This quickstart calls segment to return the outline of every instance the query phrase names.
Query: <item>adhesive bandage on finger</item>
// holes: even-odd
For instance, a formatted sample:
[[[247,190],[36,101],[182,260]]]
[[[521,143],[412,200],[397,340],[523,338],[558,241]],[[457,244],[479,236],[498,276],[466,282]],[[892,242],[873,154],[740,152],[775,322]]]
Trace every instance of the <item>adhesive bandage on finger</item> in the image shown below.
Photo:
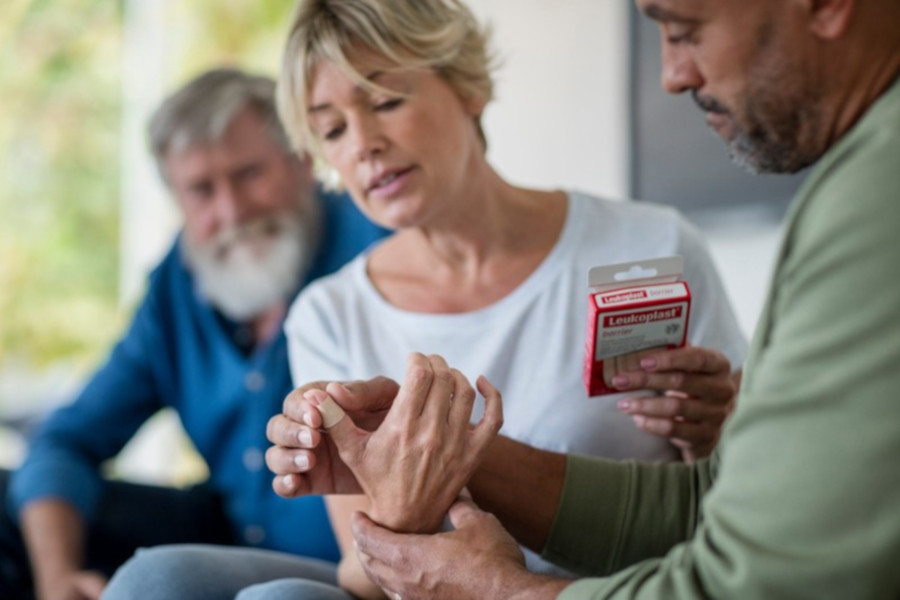
[[[324,429],[331,429],[341,421],[345,416],[345,412],[331,397],[328,397],[319,405],[318,409],[322,417],[322,421]]]

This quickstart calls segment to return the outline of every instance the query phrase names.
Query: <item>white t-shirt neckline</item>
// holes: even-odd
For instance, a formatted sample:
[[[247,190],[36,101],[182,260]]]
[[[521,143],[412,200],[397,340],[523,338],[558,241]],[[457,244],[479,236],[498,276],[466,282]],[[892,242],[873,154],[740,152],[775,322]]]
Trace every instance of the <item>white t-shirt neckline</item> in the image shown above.
[[[427,331],[445,331],[449,327],[476,327],[481,329],[497,315],[507,314],[516,307],[528,302],[541,292],[550,276],[559,269],[567,267],[572,247],[579,234],[578,227],[585,221],[581,217],[584,210],[583,200],[577,192],[566,192],[566,218],[558,239],[547,255],[530,275],[512,291],[502,298],[482,308],[458,313],[433,313],[413,311],[402,309],[388,302],[375,287],[367,273],[369,251],[365,256],[351,264],[352,277],[364,300],[377,310],[385,313],[385,318],[394,321],[400,321]]]

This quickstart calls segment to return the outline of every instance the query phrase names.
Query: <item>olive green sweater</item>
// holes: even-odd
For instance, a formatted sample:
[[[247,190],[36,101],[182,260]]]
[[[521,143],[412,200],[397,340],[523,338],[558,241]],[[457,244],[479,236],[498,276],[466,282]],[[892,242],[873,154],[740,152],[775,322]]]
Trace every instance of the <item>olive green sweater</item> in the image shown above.
[[[783,598],[838,599],[900,598],[900,82],[896,82],[816,165],[792,206],[768,297],[751,347],[736,411],[725,429],[718,454],[696,465],[641,465],[575,457],[569,459],[564,493],[544,556],[592,578],[573,582],[558,598],[565,600],[612,598],[775,600]]]

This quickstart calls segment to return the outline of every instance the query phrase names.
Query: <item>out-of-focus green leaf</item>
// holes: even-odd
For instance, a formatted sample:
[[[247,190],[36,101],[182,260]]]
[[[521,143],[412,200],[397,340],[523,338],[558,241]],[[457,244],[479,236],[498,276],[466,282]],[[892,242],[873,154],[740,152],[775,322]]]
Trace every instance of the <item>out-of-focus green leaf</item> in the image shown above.
[[[3,92],[3,109],[0,113],[0,371],[7,361],[21,361],[40,367],[61,359],[89,364],[102,356],[120,333],[127,317],[117,306],[121,124],[122,108],[123,0],[0,0],[3,6],[0,21],[0,88]],[[230,63],[275,76],[293,4],[282,0],[240,0],[229,2],[206,0],[179,0],[171,3],[173,11],[171,38],[160,51],[175,52],[175,85],[209,67]]]

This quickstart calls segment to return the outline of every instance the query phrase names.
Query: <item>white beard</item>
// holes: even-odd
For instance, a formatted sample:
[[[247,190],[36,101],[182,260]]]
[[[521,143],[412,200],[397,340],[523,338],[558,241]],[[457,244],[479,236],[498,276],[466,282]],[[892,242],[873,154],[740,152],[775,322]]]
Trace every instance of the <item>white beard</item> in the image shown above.
[[[229,319],[240,322],[245,322],[262,314],[280,302],[287,301],[305,276],[315,244],[310,233],[316,227],[304,223],[306,219],[299,212],[267,216],[220,232],[211,240],[198,246],[184,236],[183,241],[184,256],[197,281],[200,290],[213,306]]]

